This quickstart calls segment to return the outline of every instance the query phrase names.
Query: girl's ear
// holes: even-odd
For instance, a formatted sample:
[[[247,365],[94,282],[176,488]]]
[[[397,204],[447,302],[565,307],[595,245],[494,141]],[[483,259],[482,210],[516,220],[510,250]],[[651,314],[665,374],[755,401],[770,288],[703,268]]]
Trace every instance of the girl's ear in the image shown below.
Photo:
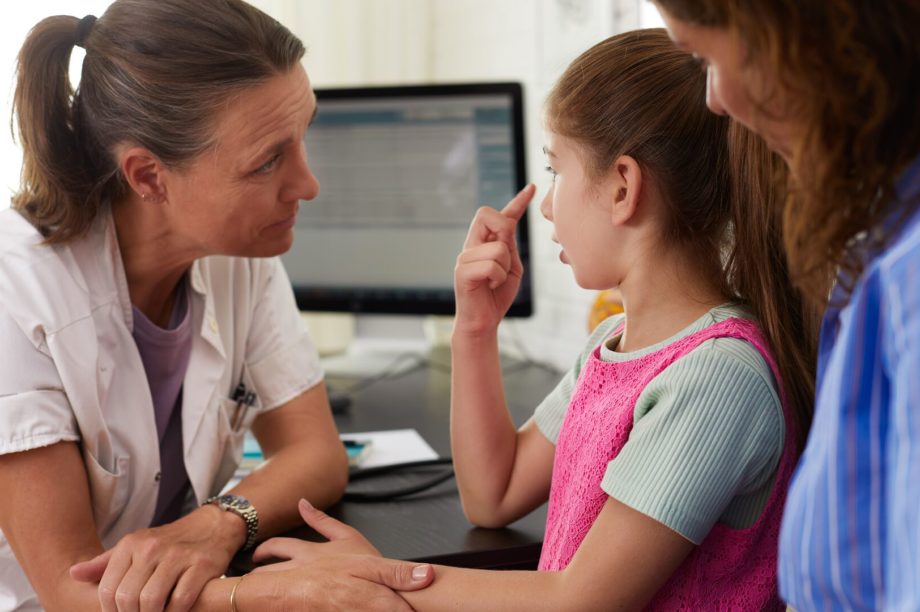
[[[626,155],[621,155],[612,164],[609,177],[613,191],[612,204],[611,208],[612,220],[615,225],[623,225],[634,219],[639,205],[643,182],[642,170],[638,163],[633,157]]]
[[[135,146],[126,148],[118,152],[119,166],[126,181],[132,190],[146,202],[153,203],[161,201],[166,196],[163,182],[165,169],[161,161],[147,149]]]

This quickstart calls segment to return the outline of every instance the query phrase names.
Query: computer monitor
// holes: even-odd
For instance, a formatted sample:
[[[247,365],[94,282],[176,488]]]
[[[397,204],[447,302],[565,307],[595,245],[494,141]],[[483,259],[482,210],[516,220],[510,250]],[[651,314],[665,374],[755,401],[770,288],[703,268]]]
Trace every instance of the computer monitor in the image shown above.
[[[452,272],[474,214],[481,204],[501,208],[525,183],[522,89],[517,82],[338,89],[317,89],[318,113],[305,138],[309,163],[321,186],[318,198],[301,204],[292,248],[282,257],[301,310],[385,314],[453,314],[455,310]],[[509,316],[530,316],[533,302],[529,265],[528,226],[526,214],[519,223],[518,244],[525,269],[522,285]]]

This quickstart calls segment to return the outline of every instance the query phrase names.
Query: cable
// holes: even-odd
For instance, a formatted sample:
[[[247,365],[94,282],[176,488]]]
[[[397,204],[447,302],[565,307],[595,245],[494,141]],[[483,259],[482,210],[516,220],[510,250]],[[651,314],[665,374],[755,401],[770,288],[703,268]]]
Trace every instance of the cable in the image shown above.
[[[425,367],[448,374],[451,372],[451,365],[418,353],[409,351],[398,354],[386,365],[380,373],[359,379],[346,388],[339,388],[335,394],[343,397],[339,398],[340,407],[336,412],[344,412],[348,405],[351,397],[380,381],[402,377]],[[507,326],[513,344],[522,359],[503,368],[501,374],[509,374],[530,367],[537,367],[556,375],[561,375],[560,370],[548,362],[537,360],[531,356],[520,337],[517,327],[513,323]],[[407,360],[414,360],[414,364],[407,368],[402,368],[401,364]]]
[[[402,472],[421,467],[440,466],[450,466],[448,469],[416,484],[387,490],[368,492],[346,491],[342,500],[358,503],[368,503],[394,500],[421,492],[432,488],[454,477],[451,456],[435,459],[401,463],[355,470],[350,474],[349,481],[353,482]]]
[[[427,365],[429,361],[425,357],[415,352],[405,352],[397,355],[377,374],[359,379],[346,388],[339,391],[339,393],[350,395],[361,391],[371,385],[384,379],[401,377],[417,370]],[[410,367],[403,369],[399,368],[400,364],[408,359],[417,362]]]

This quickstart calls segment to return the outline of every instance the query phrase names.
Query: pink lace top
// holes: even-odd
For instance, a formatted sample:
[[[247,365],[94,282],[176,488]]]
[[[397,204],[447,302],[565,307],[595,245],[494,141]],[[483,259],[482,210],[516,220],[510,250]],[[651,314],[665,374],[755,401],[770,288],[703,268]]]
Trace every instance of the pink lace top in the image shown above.
[[[558,571],[566,567],[609,497],[600,484],[609,462],[616,457],[628,440],[633,424],[636,401],[648,383],[675,361],[711,338],[730,337],[748,341],[758,350],[770,367],[776,380],[780,380],[778,369],[757,326],[745,319],[731,318],[685,337],[655,352],[624,362],[601,362],[599,347],[594,351],[581,372],[557,441],[544,542],[539,567],[540,571]],[[649,604],[648,610],[744,610],[785,609],[778,597],[776,573],[778,533],[785,495],[795,462],[793,422],[785,396],[781,393],[787,433],[773,488],[764,510],[753,525],[740,530],[717,523]]]

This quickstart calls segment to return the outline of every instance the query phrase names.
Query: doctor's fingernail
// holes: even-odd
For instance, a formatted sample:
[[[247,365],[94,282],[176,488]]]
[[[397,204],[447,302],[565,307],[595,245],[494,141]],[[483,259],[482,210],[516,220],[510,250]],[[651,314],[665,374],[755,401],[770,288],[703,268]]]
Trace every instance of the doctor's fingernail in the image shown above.
[[[413,581],[423,581],[427,579],[432,569],[431,565],[426,564],[424,565],[419,565],[414,567],[412,571],[412,577]]]

